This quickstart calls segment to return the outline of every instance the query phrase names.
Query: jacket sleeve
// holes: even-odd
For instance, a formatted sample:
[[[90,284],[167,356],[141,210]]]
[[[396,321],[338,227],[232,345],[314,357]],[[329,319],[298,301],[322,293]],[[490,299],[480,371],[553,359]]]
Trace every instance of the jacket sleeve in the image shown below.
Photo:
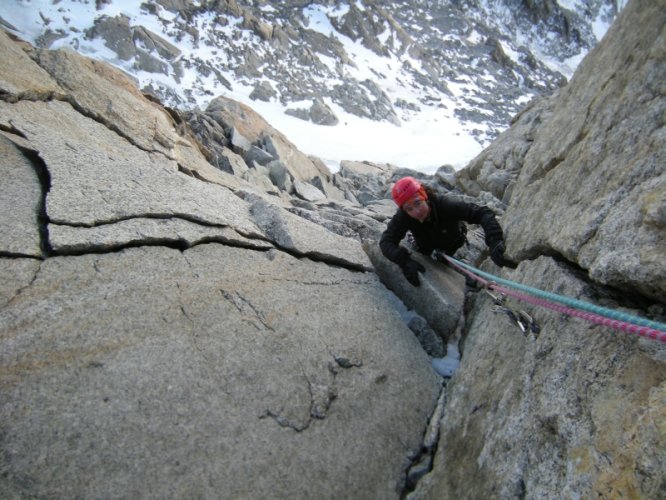
[[[484,231],[486,244],[492,249],[496,244],[504,240],[502,228],[498,222],[493,211],[486,207],[478,207],[482,212],[480,225],[481,225]]]
[[[503,240],[503,231],[493,211],[487,207],[465,202],[448,200],[446,203],[446,211],[456,217],[469,223],[481,225],[484,231],[486,245],[491,248],[499,242]]]
[[[406,234],[408,230],[408,226],[402,213],[398,211],[389,222],[387,228],[382,234],[379,244],[381,250],[384,256],[388,259],[402,267],[409,260],[410,256],[409,252],[399,244]]]

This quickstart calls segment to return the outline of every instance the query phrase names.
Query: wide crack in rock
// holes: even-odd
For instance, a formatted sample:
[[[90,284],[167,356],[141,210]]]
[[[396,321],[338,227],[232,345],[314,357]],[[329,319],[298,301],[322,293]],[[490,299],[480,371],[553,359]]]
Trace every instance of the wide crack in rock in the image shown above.
[[[162,246],[183,250],[202,244],[217,243],[235,247],[263,251],[276,249],[298,258],[304,258],[357,272],[366,272],[363,266],[354,264],[343,258],[337,258],[330,253],[320,252],[301,252],[293,248],[286,248],[265,238],[247,237],[230,227],[212,224],[203,224],[186,216],[171,217],[167,215],[149,214],[126,218],[91,226],[48,223],[48,234],[49,255],[77,256],[92,253],[104,253],[120,251],[124,249],[145,246]]]
[[[56,253],[62,255],[76,255],[114,251],[135,246],[157,246],[162,245],[174,248],[188,248],[200,244],[213,242],[260,250],[273,248],[270,242],[260,239],[245,237],[230,227],[211,224],[203,224],[188,217],[174,217],[166,215],[148,214],[93,226],[78,226],[58,224],[50,224],[50,233],[53,247]]]
[[[434,458],[439,444],[439,432],[441,420],[443,418],[447,394],[447,384],[444,382],[436,405],[424,434],[422,447],[417,454],[413,458],[406,472],[406,476],[403,490],[400,496],[401,500],[407,498],[409,494],[415,490],[420,480],[426,475],[432,471]]]
[[[3,197],[1,208],[7,213],[0,222],[3,231],[0,255],[11,257],[42,257],[51,254],[47,229],[48,219],[46,211],[46,197],[51,187],[50,175],[45,164],[21,132],[10,124],[9,126],[0,126],[0,146],[5,162],[2,168],[4,177],[2,191]]]

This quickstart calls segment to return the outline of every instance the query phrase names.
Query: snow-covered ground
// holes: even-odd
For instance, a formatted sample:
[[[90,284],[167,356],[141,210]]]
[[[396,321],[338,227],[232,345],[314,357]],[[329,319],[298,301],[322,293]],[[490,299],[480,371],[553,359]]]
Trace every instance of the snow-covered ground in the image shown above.
[[[222,75],[233,84],[230,92],[212,75],[201,83],[201,75],[185,75],[178,84],[171,76],[134,71],[131,61],[122,61],[98,39],[88,40],[81,33],[93,24],[95,18],[102,15],[114,16],[124,13],[133,25],[142,25],[168,39],[182,51],[182,57],[198,57],[206,61],[224,56],[205,44],[195,44],[186,37],[179,41],[165,33],[159,18],[167,20],[175,15],[165,10],[154,16],[141,9],[141,2],[133,0],[114,0],[97,10],[94,1],[4,0],[0,3],[0,16],[17,29],[16,34],[33,43],[47,28],[53,31],[61,30],[68,35],[55,41],[50,48],[70,47],[87,56],[108,61],[138,78],[141,86],[151,83],[170,87],[182,96],[187,92],[194,97],[198,106],[203,110],[214,96],[221,95],[243,102],[257,111],[274,127],[282,132],[304,152],[320,158],[335,172],[341,160],[370,161],[410,168],[426,173],[433,173],[438,167],[448,164],[461,169],[482,150],[483,144],[476,138],[482,126],[475,125],[476,135],[453,114],[457,106],[450,96],[441,93],[438,107],[421,107],[420,111],[403,110],[400,126],[360,118],[327,101],[339,119],[338,126],[319,126],[285,114],[285,108],[276,98],[268,102],[252,100],[249,96],[254,88],[254,82],[236,81],[231,71]],[[381,86],[393,102],[399,99],[414,103],[418,98],[418,90],[405,85],[404,74],[400,73],[404,59],[381,58],[360,44],[336,33],[348,54],[352,55],[357,65],[354,76],[360,80],[379,74],[386,75]],[[333,29],[326,15],[342,15],[329,8],[315,5],[306,7],[304,14],[310,21],[310,27],[328,35]],[[582,56],[567,61],[564,70],[572,72]],[[601,21],[594,27],[598,37],[608,28]],[[561,0],[561,4],[570,3],[572,9],[577,0]],[[475,89],[468,86],[461,90],[472,94]],[[207,21],[200,18],[201,28],[205,27]],[[417,66],[419,61],[409,60],[411,66]],[[232,23],[224,29],[234,28]],[[455,94],[455,86],[449,85]]]

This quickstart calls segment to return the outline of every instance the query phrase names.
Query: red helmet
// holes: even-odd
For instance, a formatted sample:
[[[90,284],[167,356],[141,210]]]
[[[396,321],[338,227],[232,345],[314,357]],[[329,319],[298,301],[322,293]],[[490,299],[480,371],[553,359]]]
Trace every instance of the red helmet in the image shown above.
[[[409,200],[415,193],[421,193],[423,200],[428,198],[424,188],[421,183],[414,178],[409,176],[402,178],[395,183],[392,189],[392,197],[395,203],[401,208],[403,204]]]

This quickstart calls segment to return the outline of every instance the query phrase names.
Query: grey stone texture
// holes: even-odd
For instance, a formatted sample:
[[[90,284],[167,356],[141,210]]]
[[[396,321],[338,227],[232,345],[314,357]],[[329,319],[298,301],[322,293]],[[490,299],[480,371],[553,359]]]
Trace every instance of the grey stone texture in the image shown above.
[[[36,259],[22,258],[8,258],[0,257],[0,265],[3,282],[0,288],[0,306],[3,308],[9,304],[20,291],[31,283],[40,267],[41,261]]]
[[[251,202],[250,211],[253,221],[259,226],[269,239],[282,249],[319,260],[324,260],[348,267],[360,270],[372,270],[370,260],[357,240],[340,236],[332,232],[323,230],[321,226],[304,219],[262,199]]]
[[[427,321],[430,326],[441,338],[445,345],[454,332],[462,312],[464,296],[464,278],[451,268],[415,252],[411,254],[412,258],[424,266],[425,272],[419,274],[420,286],[416,288],[406,280],[399,266],[389,261],[382,255],[377,242],[365,242],[364,246],[380,278],[404,303],[409,308],[415,311]]]
[[[0,176],[2,180],[0,187],[0,254],[5,254],[38,257],[42,256],[39,218],[41,209],[42,189],[35,165],[20,151],[14,143],[4,136],[0,134]]]
[[[663,471],[666,466],[666,439],[663,432],[666,389],[666,349],[650,340],[632,337],[542,308],[538,308],[510,299],[510,306],[524,309],[538,321],[542,333],[524,335],[504,314],[493,312],[491,297],[481,294],[470,320],[461,365],[447,387],[447,402],[441,423],[439,444],[432,471],[409,497],[413,499],[474,498],[553,498],[634,496],[638,498],[658,498],[663,487]],[[560,293],[590,301],[594,299],[590,286],[568,267],[548,257],[541,257],[533,261],[526,261],[506,277],[543,289],[557,289]]]
[[[666,65],[663,58],[666,43],[664,2],[631,1],[605,37],[584,60],[569,85],[562,90],[550,117],[540,127],[527,153],[504,219],[509,253],[517,259],[529,258],[544,252],[558,254],[582,267],[596,281],[660,300],[666,295],[666,209],[666,156],[664,128]]]
[[[465,324],[462,363],[447,387],[447,396],[433,468],[407,497],[411,500],[467,498],[662,498],[666,463],[666,344],[625,333],[509,298],[507,306],[527,311],[540,325],[540,334],[523,334],[504,312],[495,312],[491,298],[480,292]],[[503,222],[509,257],[521,261],[516,270],[502,269],[499,276],[522,284],[666,323],[664,295],[666,255],[663,220],[666,143],[663,139],[664,91],[666,60],[666,2],[630,1],[600,44],[585,58],[571,82],[550,100],[530,107],[494,146],[469,167],[480,173],[479,166],[498,160],[496,165],[520,165]],[[483,175],[458,175],[476,181],[485,190]]]
[[[423,431],[439,394],[439,383],[418,343],[392,309],[386,292],[373,274],[353,272],[273,251],[255,251],[208,243],[183,252],[162,247],[132,248],[117,253],[47,258],[31,283],[29,272],[11,303],[0,310],[2,331],[0,402],[3,460],[0,494],[3,498],[31,496],[98,497],[122,496],[176,498],[303,497],[336,498],[350,494],[368,497],[396,498],[406,460],[418,452]],[[1,266],[3,284],[7,274],[13,266]]]
[[[417,255],[426,267],[420,289],[407,284],[398,268],[380,256],[376,242],[395,208],[390,201],[391,182],[413,172],[394,166],[349,161],[333,176],[320,161],[304,155],[249,108],[220,97],[190,126],[140,94],[123,73],[69,52],[37,50],[0,34],[0,119],[3,179],[0,206],[0,498],[106,498],[116,496],[174,498],[659,498],[664,495],[666,356],[664,345],[508,299],[509,306],[526,310],[541,327],[539,334],[523,334],[483,291],[463,295],[464,277]],[[590,53],[567,88],[528,106],[506,133],[462,172],[419,177],[451,195],[492,205],[505,229],[509,257],[519,263],[515,270],[491,266],[480,230],[471,227],[464,255],[472,263],[508,279],[664,322],[664,139],[665,1],[632,0],[601,44]],[[462,334],[461,365],[444,390],[417,338],[402,321],[387,286],[420,315],[442,340]],[[271,183],[268,170],[256,162],[269,156],[285,165],[285,177],[317,186],[327,198],[314,201],[291,196]],[[235,176],[209,163],[230,144],[235,133],[246,139],[247,156],[233,156]],[[261,31],[279,42],[285,31]],[[235,2],[224,2],[226,10],[240,9]]]
[[[153,215],[174,216],[185,212],[205,224],[232,225],[245,235],[261,235],[249,218],[247,209],[230,190],[214,184],[202,182],[180,172],[176,163],[157,153],[150,153],[132,146],[120,136],[101,124],[80,114],[67,103],[52,101],[47,103],[23,101],[15,104],[0,103],[0,122],[10,122],[27,136],[45,162],[50,173],[51,187],[47,197],[47,212],[51,222],[75,225],[90,225],[107,223],[136,216]]]
[[[323,192],[313,185],[309,183],[297,180],[294,180],[294,191],[296,195],[303,199],[307,201],[318,201],[323,200],[327,197]]]
[[[63,95],[63,91],[55,80],[41,67],[33,63],[29,56],[35,51],[29,44],[20,44],[13,41],[3,30],[0,39],[0,50],[8,63],[0,65],[0,90],[6,95],[5,99],[15,101],[21,98],[29,99],[34,98],[44,98],[55,95]]]
[[[274,159],[282,161],[287,167],[291,176],[300,180],[306,181],[320,175],[330,176],[330,172],[321,170],[321,165],[313,161],[300,151],[282,134],[269,125],[260,115],[247,106],[219,95],[209,103],[205,113],[219,122],[227,129],[243,137],[246,142],[242,149],[247,153],[255,146],[263,150]]]
[[[188,130],[176,129],[163,110],[139,94],[117,71],[74,54],[42,51],[35,61],[0,31],[2,54],[0,116],[3,179],[0,212],[2,235],[0,254],[0,497],[159,497],[163,498],[278,497],[341,498],[352,492],[365,497],[399,498],[410,462],[419,453],[423,435],[441,392],[441,383],[416,339],[394,309],[390,295],[375,274],[358,238],[345,237],[288,211],[288,202],[209,164]],[[36,64],[40,62],[56,75],[62,89]],[[117,117],[119,106],[127,106],[127,116]],[[108,115],[100,105],[113,102]],[[313,167],[317,176],[326,177],[319,167]]]
[[[217,242],[237,246],[266,250],[274,247],[270,242],[260,239],[246,238],[230,227],[207,226],[179,218],[143,218],[139,217],[92,227],[86,227],[56,224],[48,224],[49,241],[53,250],[60,254],[70,254],[105,251],[136,245],[161,245],[187,248],[205,242]]]

